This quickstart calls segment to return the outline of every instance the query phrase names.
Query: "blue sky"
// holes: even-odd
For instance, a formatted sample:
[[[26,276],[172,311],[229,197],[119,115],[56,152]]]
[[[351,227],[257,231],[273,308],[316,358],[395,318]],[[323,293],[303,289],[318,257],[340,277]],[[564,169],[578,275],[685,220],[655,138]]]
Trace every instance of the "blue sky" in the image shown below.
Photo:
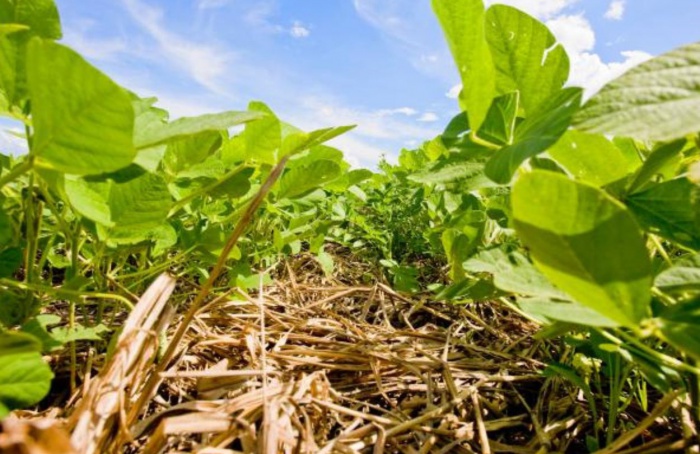
[[[57,0],[64,27],[64,42],[79,51],[118,82],[144,96],[156,95],[175,117],[218,111],[244,109],[250,99],[266,101],[282,118],[305,129],[358,123],[356,131],[333,142],[356,165],[374,167],[381,153],[394,158],[402,147],[413,147],[437,134],[456,112],[455,87],[459,79],[428,0],[91,0]],[[700,40],[700,1],[694,0],[510,0],[501,2],[516,6],[548,23],[569,52],[575,76],[570,83],[586,86],[589,94],[631,66],[677,46]]]

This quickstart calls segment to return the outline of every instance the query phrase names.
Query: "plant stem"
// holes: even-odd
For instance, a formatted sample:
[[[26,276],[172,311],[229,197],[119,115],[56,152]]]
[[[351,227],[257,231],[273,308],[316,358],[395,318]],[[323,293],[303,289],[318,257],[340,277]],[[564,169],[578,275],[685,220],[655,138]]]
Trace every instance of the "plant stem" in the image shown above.
[[[0,285],[16,288],[24,290],[28,290],[66,297],[88,298],[114,300],[123,304],[129,311],[133,310],[133,303],[126,298],[120,295],[106,293],[92,292],[84,292],[35,284],[31,284],[19,282],[10,279],[4,278],[0,280]]]
[[[9,173],[2,177],[0,177],[0,189],[9,183],[18,178],[29,171],[33,168],[33,159],[30,157],[23,162],[17,165],[11,169]]]
[[[475,143],[484,147],[488,148],[492,150],[499,150],[501,147],[483,139],[479,137],[478,136],[475,131],[472,131],[469,137]]]

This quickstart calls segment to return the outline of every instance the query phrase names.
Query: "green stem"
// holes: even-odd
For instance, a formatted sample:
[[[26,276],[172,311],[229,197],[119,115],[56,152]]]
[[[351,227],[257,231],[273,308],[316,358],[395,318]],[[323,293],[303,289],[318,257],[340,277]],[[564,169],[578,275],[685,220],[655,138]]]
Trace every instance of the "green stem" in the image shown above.
[[[637,353],[653,361],[661,363],[677,371],[700,375],[700,368],[687,364],[677,359],[664,354],[652,349],[636,338],[620,330],[615,332],[625,340],[620,339],[611,333],[602,330],[598,332],[616,345],[621,346],[626,342],[633,345],[637,349]]]
[[[655,235],[650,235],[650,238],[654,245],[657,251],[661,256],[663,259],[669,266],[673,266],[673,263],[669,256],[658,237]]]
[[[469,137],[475,143],[484,147],[488,148],[492,150],[499,150],[501,147],[497,145],[483,139],[479,137],[478,136],[475,131],[472,131]]]
[[[19,164],[14,167],[4,176],[0,178],[0,189],[9,183],[13,181],[23,175],[29,171],[33,168],[33,159],[30,157],[23,162]]]
[[[0,285],[26,290],[35,291],[62,297],[83,298],[104,299],[118,301],[124,305],[129,311],[133,310],[133,303],[126,298],[120,295],[96,292],[84,292],[35,284],[31,284],[19,282],[10,279],[4,278],[0,280]]]

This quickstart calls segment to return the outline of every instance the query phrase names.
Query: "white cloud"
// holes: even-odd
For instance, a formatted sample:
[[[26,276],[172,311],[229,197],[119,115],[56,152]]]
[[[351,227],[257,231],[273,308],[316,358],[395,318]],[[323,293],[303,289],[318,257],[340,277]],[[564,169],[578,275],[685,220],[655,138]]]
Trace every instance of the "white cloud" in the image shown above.
[[[604,85],[629,69],[649,59],[653,56],[643,51],[634,50],[621,52],[622,61],[605,63],[594,51],[595,45],[595,33],[590,24],[582,15],[557,16],[546,24],[566,49],[571,61],[569,85],[585,87],[587,98],[598,91]]]
[[[496,3],[506,4],[517,8],[531,15],[541,19],[547,19],[552,18],[579,1],[580,0],[488,0],[485,2],[487,6]]]
[[[394,115],[414,116],[419,112],[413,108],[407,107],[399,107],[401,108],[387,109],[381,109],[375,112],[375,115],[382,117]]]
[[[209,9],[213,9],[220,8],[226,6],[231,3],[231,0],[196,0],[197,8],[201,10]]]
[[[611,20],[622,20],[625,10],[625,0],[613,0],[610,4],[608,9],[604,15],[605,18]]]
[[[279,110],[280,117],[305,130],[311,130],[329,126],[350,125],[358,125],[354,130],[332,141],[332,145],[342,150],[352,164],[373,167],[382,155],[395,158],[398,144],[413,140],[423,141],[438,134],[440,130],[424,123],[417,123],[415,117],[418,113],[414,108],[406,107],[374,110],[348,107],[330,96],[306,96],[287,110]]]
[[[229,52],[208,44],[197,43],[186,37],[177,34],[169,30],[163,22],[163,11],[145,4],[138,0],[123,0],[126,9],[134,21],[154,39],[162,52],[171,64],[187,74],[200,84],[212,91],[222,93],[223,91],[220,85],[220,77],[227,73],[227,69],[232,66],[233,55]]]
[[[302,24],[301,22],[295,21],[289,31],[290,35],[295,38],[299,39],[300,38],[307,38],[310,34],[310,29]]]
[[[565,48],[570,55],[593,50],[595,43],[595,34],[589,22],[581,15],[563,15],[548,21],[546,24],[559,41]]]
[[[426,112],[420,116],[417,120],[417,121],[426,123],[435,122],[439,120],[439,119],[438,115],[433,112]]]
[[[451,99],[458,99],[463,86],[462,84],[457,84],[453,86],[449,89],[449,91],[444,95],[447,97]]]
[[[644,62],[653,57],[652,55],[642,51],[623,51],[621,54],[623,61],[606,63],[602,61],[599,55],[586,52],[575,56],[572,60],[572,76],[570,80],[570,85],[583,86],[586,90],[586,97],[589,97],[598,91],[608,82],[618,77],[628,70],[637,65]]]

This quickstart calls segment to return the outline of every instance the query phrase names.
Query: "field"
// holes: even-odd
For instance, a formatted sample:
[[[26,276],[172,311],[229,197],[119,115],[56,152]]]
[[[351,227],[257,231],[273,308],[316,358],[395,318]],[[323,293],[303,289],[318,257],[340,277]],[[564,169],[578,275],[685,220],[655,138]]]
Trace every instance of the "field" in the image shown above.
[[[119,85],[63,43],[59,13],[53,0],[0,1],[0,113],[24,126],[28,155],[0,155],[0,452],[57,453],[255,452],[550,453],[688,453],[700,450],[700,134],[700,43],[686,45],[635,67],[584,102],[582,89],[569,85],[569,56],[543,23],[504,4],[485,8],[481,0],[431,0],[462,79],[460,111],[438,136],[401,153],[398,164],[382,162],[377,172],[352,168],[329,141],[353,129],[351,124],[305,132],[279,118],[264,102],[251,101],[245,109],[171,120],[154,98],[143,98]]]

